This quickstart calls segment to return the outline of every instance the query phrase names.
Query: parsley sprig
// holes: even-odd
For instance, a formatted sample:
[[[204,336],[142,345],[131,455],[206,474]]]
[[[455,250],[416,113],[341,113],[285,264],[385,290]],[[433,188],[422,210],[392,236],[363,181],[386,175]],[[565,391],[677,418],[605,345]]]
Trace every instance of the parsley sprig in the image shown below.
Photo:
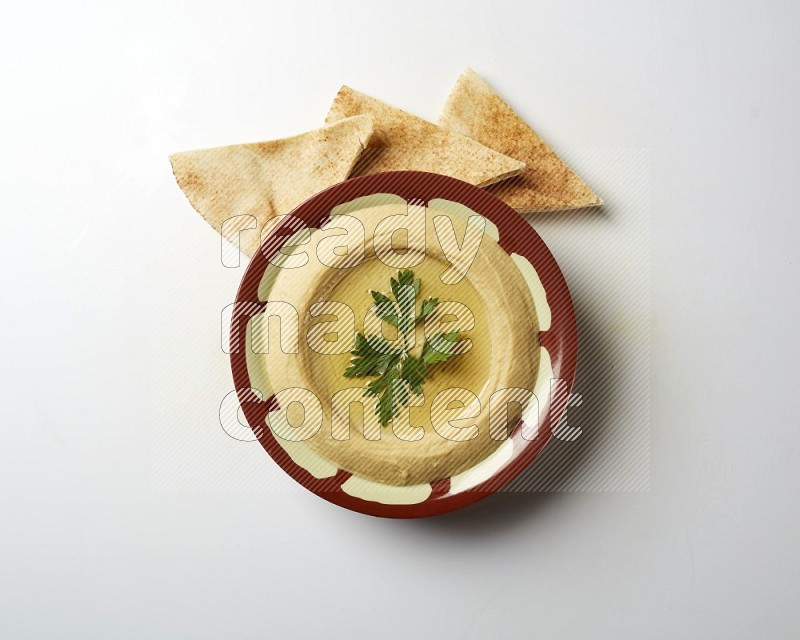
[[[350,364],[343,376],[351,378],[376,377],[367,384],[364,395],[376,397],[378,401],[375,411],[382,426],[386,426],[402,407],[407,406],[412,392],[417,395],[422,394],[422,386],[434,365],[445,362],[456,355],[458,331],[436,333],[425,341],[420,358],[410,355],[409,339],[418,322],[423,321],[434,313],[439,303],[438,298],[430,297],[423,300],[417,312],[417,301],[421,285],[420,278],[415,279],[412,270],[398,271],[397,278],[390,278],[390,287],[393,298],[373,289],[370,293],[375,303],[374,311],[378,317],[397,328],[402,340],[403,348],[395,348],[380,335],[369,335],[357,334]]]

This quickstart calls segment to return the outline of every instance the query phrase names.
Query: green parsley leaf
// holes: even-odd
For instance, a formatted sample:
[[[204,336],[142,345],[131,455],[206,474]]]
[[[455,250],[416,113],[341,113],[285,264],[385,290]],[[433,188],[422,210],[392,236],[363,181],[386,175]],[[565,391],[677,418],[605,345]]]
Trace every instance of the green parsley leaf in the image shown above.
[[[416,302],[421,286],[421,279],[415,279],[412,270],[398,271],[397,278],[390,278],[390,288],[395,300],[378,291],[369,291],[375,303],[375,314],[397,328],[403,339],[403,349],[393,348],[382,336],[357,334],[350,364],[343,374],[349,378],[374,377],[366,386],[364,395],[378,398],[375,410],[382,426],[386,426],[402,407],[408,406],[411,391],[418,395],[422,394],[423,384],[429,375],[431,366],[446,361],[455,356],[458,331],[436,333],[424,343],[421,358],[416,358],[408,352],[408,336],[418,321],[423,320],[433,314],[439,302],[437,298],[430,297],[422,302],[419,313],[416,312]]]
[[[382,377],[370,383],[365,391],[365,395],[378,396],[378,401],[375,412],[378,416],[382,426],[386,426],[397,411],[398,402],[402,402],[403,407],[407,403],[408,399],[407,390],[404,401],[400,396],[405,386],[404,382],[400,377],[401,364],[398,362],[389,368]]]
[[[403,355],[401,351],[394,349],[380,336],[373,335],[365,337],[361,334],[356,334],[355,347],[352,352],[351,365],[344,372],[344,377],[364,377],[374,375],[383,375],[392,364]]]
[[[422,384],[429,373],[426,366],[422,360],[409,355],[403,360],[402,365],[401,375],[406,381],[414,393],[418,395],[422,394]]]
[[[421,306],[420,312],[417,317],[417,320],[424,320],[433,313],[438,305],[438,298],[431,297],[425,300],[424,300]]]
[[[416,321],[415,313],[416,299],[418,292],[419,284],[415,285],[413,271],[399,271],[397,279],[392,278],[390,281],[392,291],[400,311],[398,329],[405,335],[412,329]]]
[[[447,361],[456,354],[458,331],[447,333],[438,332],[423,344],[422,361],[427,365],[432,365],[438,363]]]
[[[377,291],[370,291],[371,294],[376,304],[375,307],[375,314],[381,319],[386,321],[394,327],[398,327],[399,320],[397,308],[393,302],[385,295]]]

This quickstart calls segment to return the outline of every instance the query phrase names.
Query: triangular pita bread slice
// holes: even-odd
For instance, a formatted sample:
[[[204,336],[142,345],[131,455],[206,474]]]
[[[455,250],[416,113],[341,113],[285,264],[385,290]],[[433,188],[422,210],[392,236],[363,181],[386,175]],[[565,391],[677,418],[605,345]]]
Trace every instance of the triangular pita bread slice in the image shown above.
[[[485,186],[519,174],[524,169],[524,163],[501,154],[467,137],[455,134],[413,115],[343,85],[335,98],[326,118],[327,124],[358,114],[370,114],[374,117],[375,131],[368,148],[355,168],[352,175],[361,175],[394,170],[416,170],[445,174],[479,186]]]
[[[234,216],[246,214],[254,216],[258,223],[257,231],[241,234],[242,250],[250,257],[259,247],[261,231],[266,223],[277,215],[287,213],[316,193],[346,179],[369,140],[373,130],[372,116],[362,115],[337,122],[331,125],[286,139],[175,153],[169,157],[176,180],[193,207],[219,232],[224,221]]]
[[[468,69],[459,77],[453,90],[448,98],[438,121],[440,126],[457,133],[468,136],[487,146],[524,161],[526,165],[525,171],[518,177],[489,189],[517,211],[528,212],[551,211],[596,206],[604,203],[557,155],[521,117],[504,101],[472,69]]]

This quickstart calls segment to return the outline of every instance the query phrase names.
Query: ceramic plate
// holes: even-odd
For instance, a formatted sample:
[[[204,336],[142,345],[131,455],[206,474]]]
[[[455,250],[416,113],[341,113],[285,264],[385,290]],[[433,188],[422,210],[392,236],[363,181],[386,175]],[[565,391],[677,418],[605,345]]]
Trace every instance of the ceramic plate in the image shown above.
[[[501,489],[525,469],[546,445],[565,411],[576,369],[577,341],[574,311],[567,285],[555,260],[541,238],[521,216],[489,192],[447,176],[420,172],[389,172],[350,179],[315,195],[284,218],[271,230],[247,268],[234,305],[231,329],[231,363],[235,385],[243,414],[264,449],[281,468],[304,487],[328,501],[354,511],[384,517],[409,518],[430,516],[462,508]],[[269,416],[278,406],[259,367],[259,358],[270,358],[269,354],[258,354],[251,348],[252,326],[264,312],[269,295],[264,293],[265,272],[288,239],[304,229],[320,228],[335,213],[386,199],[471,215],[477,214],[487,218],[486,235],[493,237],[519,268],[532,293],[539,332],[539,365],[536,380],[530,382],[536,399],[495,452],[465,471],[429,484],[398,486],[378,483],[350,473],[312,451],[303,441],[293,442],[276,436],[268,424]]]

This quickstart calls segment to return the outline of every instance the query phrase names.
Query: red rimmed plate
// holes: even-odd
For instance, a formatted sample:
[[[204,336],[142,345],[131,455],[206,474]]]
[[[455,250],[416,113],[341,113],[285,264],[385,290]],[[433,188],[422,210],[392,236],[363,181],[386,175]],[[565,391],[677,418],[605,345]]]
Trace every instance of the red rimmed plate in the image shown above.
[[[524,470],[546,445],[564,413],[575,376],[577,353],[577,338],[574,311],[568,288],[556,261],[541,238],[518,213],[484,190],[447,176],[421,172],[389,172],[351,179],[327,189],[303,203],[273,229],[246,269],[234,306],[231,330],[231,364],[236,389],[244,415],[265,450],[297,482],[326,500],[355,511],[377,516],[403,518],[424,517],[448,512],[471,504],[499,490]],[[534,392],[538,402],[536,413],[520,420],[499,448],[471,468],[452,477],[427,484],[404,487],[384,485],[359,478],[312,453],[302,450],[302,443],[289,443],[277,437],[266,424],[267,417],[277,406],[274,396],[266,396],[259,389],[247,358],[247,330],[249,322],[264,311],[267,301],[259,299],[259,289],[268,266],[288,239],[303,228],[319,228],[330,216],[334,209],[358,199],[379,194],[398,197],[408,202],[427,205],[431,201],[453,203],[484,217],[495,226],[498,245],[524,270],[535,305],[539,330],[539,367]]]

